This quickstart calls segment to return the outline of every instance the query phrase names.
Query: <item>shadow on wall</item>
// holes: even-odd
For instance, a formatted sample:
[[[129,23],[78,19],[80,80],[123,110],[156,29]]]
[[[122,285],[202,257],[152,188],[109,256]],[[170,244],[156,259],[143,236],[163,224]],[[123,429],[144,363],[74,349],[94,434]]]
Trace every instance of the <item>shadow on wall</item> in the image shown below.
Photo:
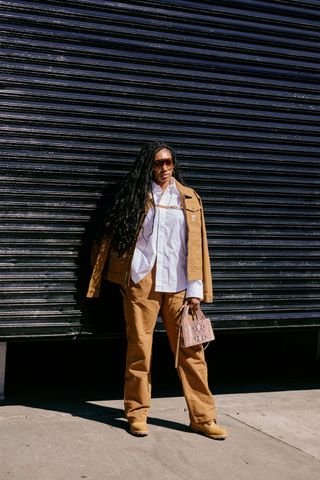
[[[104,280],[102,286],[101,293],[99,298],[91,299],[86,298],[86,294],[92,270],[90,258],[93,242],[101,237],[103,229],[103,221],[119,187],[119,184],[112,183],[108,183],[105,188],[101,191],[101,196],[82,236],[77,263],[76,301],[82,315],[81,322],[81,335],[85,336],[124,337],[125,333],[125,325],[122,304],[122,298],[118,286]]]

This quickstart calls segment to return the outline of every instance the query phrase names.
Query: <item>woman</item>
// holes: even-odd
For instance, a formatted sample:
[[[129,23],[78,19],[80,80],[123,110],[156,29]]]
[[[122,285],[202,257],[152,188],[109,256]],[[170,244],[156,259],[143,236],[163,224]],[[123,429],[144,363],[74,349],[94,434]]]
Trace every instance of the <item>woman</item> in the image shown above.
[[[143,146],[132,168],[122,185],[105,224],[105,234],[98,247],[93,250],[93,261],[94,267],[88,291],[88,297],[99,297],[102,276],[108,280],[120,284],[123,295],[127,337],[127,353],[124,396],[125,415],[129,423],[130,434],[144,436],[148,435],[147,416],[151,401],[151,390],[150,373],[153,332],[159,312],[163,320],[172,350],[175,354],[182,305],[187,302],[190,310],[198,309],[201,300],[212,303],[212,289],[210,265],[204,217],[200,198],[195,191],[184,186],[173,150],[163,142],[151,142]],[[180,348],[178,354],[178,371],[188,408],[191,429],[212,438],[225,439],[228,433],[216,423],[215,403],[207,383],[207,369],[202,345],[186,348]]]

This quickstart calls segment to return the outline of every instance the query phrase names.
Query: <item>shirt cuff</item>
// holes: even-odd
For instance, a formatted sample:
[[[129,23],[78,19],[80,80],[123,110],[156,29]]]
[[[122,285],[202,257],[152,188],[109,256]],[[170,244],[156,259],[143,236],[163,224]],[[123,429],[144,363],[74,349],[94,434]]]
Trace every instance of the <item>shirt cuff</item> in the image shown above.
[[[188,281],[187,283],[186,298],[190,298],[193,297],[198,298],[203,301],[203,284],[202,280],[194,280],[192,281]]]

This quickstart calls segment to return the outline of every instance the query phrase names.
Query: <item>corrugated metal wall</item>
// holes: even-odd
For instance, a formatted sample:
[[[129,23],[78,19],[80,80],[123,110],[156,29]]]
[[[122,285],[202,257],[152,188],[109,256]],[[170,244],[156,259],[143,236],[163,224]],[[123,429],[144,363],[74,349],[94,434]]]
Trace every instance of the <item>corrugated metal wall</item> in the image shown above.
[[[1,292],[0,337],[77,335],[82,329],[91,330],[96,322],[111,326],[116,324],[114,310],[107,313],[83,300],[88,265],[86,261],[89,245],[104,207],[144,141],[161,138],[175,146],[184,169],[186,182],[201,194],[205,204],[214,279],[215,303],[207,309],[218,328],[233,328],[319,325],[319,125],[319,66],[320,10],[318,1],[160,1],[104,2],[91,0],[67,1],[0,1],[1,62],[0,66],[1,130],[1,190],[0,286]]]

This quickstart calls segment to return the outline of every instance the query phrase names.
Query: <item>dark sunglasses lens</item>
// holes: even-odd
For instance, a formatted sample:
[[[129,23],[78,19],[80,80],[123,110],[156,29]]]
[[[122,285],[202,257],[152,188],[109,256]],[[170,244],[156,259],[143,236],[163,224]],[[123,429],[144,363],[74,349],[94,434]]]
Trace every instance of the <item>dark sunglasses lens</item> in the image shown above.
[[[158,160],[154,162],[153,167],[153,168],[157,169],[161,169],[165,164],[168,168],[172,168],[173,167],[173,163],[172,160],[167,159],[165,160]]]

